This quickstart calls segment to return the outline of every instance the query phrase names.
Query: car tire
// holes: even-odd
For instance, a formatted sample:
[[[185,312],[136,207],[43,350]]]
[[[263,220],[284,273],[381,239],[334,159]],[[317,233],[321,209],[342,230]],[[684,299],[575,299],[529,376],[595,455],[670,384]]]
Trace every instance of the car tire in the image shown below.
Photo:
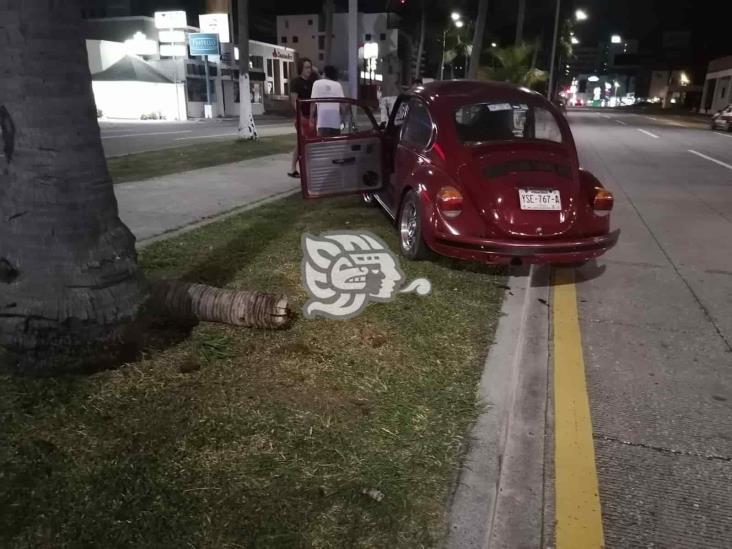
[[[423,224],[420,201],[417,195],[413,190],[409,190],[404,197],[400,209],[397,225],[399,232],[400,249],[403,256],[410,260],[417,261],[429,258],[431,254],[430,250],[423,238]]]

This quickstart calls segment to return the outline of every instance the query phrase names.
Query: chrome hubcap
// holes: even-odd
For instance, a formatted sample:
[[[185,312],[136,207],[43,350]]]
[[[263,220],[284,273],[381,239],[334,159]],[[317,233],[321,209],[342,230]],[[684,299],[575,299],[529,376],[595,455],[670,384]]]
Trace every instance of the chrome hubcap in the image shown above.
[[[412,250],[416,244],[417,232],[417,209],[414,203],[410,202],[404,206],[401,217],[400,224],[400,231],[402,248],[405,250]]]

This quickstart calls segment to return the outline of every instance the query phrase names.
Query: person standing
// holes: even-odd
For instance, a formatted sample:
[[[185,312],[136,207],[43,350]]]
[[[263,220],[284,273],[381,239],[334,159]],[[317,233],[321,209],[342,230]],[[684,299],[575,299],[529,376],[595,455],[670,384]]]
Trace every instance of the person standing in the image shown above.
[[[298,99],[310,99],[313,85],[312,74],[313,76],[313,68],[312,61],[308,58],[303,57],[299,61],[299,75],[291,80],[290,85],[290,97],[293,110],[296,114],[295,125],[297,132],[297,103]],[[288,174],[290,177],[297,178],[301,176],[297,169],[299,160],[298,155],[298,146],[296,145],[293,152],[291,170]],[[310,104],[305,104],[301,106],[301,119],[304,124],[308,123],[310,115]]]
[[[331,137],[340,135],[341,131],[341,103],[316,103],[316,123],[317,135],[321,137]],[[344,94],[342,86],[338,80],[338,73],[337,68],[331,65],[326,65],[323,70],[324,76],[313,84],[311,96],[312,99],[321,98],[343,98]]]

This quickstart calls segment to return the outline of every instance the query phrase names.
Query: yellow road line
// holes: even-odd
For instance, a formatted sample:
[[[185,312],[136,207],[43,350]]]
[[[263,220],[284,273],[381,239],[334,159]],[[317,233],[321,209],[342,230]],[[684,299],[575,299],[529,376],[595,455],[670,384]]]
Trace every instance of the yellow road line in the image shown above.
[[[554,274],[553,311],[554,357],[555,447],[556,549],[599,549],[604,547],[602,520],[589,405],[578,316],[574,269],[555,269]]]

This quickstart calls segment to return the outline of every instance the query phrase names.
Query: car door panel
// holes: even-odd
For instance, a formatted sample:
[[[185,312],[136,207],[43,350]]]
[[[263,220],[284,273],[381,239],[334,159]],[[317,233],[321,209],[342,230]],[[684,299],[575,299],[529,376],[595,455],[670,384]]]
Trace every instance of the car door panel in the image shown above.
[[[302,113],[302,109],[298,107],[298,148],[300,161],[302,194],[307,198],[318,198],[330,196],[379,191],[383,186],[384,172],[383,155],[383,137],[369,108],[359,101],[347,98],[327,99],[298,101],[298,103],[309,103],[311,116],[308,120]],[[317,105],[321,103],[336,103],[340,105],[341,119],[340,135],[326,137],[317,135]]]
[[[305,143],[303,157],[307,178],[306,195],[312,198],[340,194],[364,192],[373,192],[379,189],[383,180],[382,159],[381,160],[382,149],[381,136],[371,136],[328,139]]]

